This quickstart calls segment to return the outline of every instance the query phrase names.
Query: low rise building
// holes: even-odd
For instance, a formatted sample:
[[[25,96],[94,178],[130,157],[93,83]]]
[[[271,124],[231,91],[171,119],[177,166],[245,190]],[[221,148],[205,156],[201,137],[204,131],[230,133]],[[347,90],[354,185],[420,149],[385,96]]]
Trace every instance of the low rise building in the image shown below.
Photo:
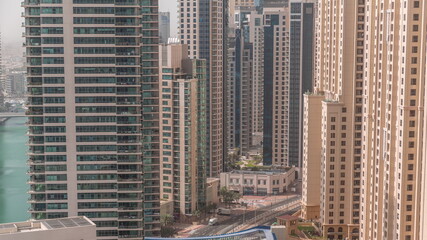
[[[0,239],[5,240],[41,240],[50,239],[73,240],[96,240],[96,225],[91,220],[84,216],[80,217],[76,217],[53,219],[38,221],[31,221],[12,223],[0,224]]]
[[[296,178],[296,169],[294,167],[286,169],[280,170],[256,171],[248,171],[236,170],[231,172],[227,172],[221,173],[220,178],[221,187],[225,187],[230,190],[238,192],[243,195],[273,195],[282,194],[290,190],[290,186]]]
[[[219,192],[220,188],[220,179],[218,178],[209,178],[207,179],[206,194],[206,203],[207,205],[212,204],[219,204],[220,200]]]
[[[285,234],[288,238],[289,236],[290,235],[296,235],[296,234],[298,230],[298,222],[299,218],[298,216],[286,215],[276,217],[278,225],[282,226],[286,226],[286,229]],[[285,239],[287,239],[286,237]]]

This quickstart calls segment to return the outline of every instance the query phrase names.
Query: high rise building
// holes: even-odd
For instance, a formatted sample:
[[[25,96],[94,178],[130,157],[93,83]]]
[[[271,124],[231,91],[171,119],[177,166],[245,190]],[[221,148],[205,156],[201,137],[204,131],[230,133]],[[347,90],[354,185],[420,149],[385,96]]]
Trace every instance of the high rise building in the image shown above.
[[[235,24],[236,28],[232,28],[228,38],[229,46],[228,44],[227,61],[228,67],[227,72],[228,76],[226,82],[226,97],[227,119],[226,130],[227,138],[226,145],[229,150],[235,149],[239,149],[241,154],[247,153],[252,145],[253,129],[252,113],[253,109],[252,101],[253,93],[253,44],[250,40],[249,36],[252,29],[250,26],[250,19],[251,13],[254,13],[254,8],[245,8],[237,7],[235,17],[236,21]]]
[[[314,20],[315,0],[291,0],[290,5],[290,40],[289,85],[287,89],[289,92],[289,106],[287,114],[288,124],[287,130],[285,130],[285,135],[289,137],[285,140],[285,161],[288,166],[295,166],[300,167],[302,160],[303,117],[303,94],[313,90],[314,34]]]
[[[25,81],[26,83],[25,75],[25,71],[10,71],[6,78],[6,91],[10,96],[21,97],[24,95],[25,91]]]
[[[206,135],[206,60],[188,59],[188,45],[180,44],[178,39],[178,43],[161,46],[160,61],[162,65],[161,77],[162,81],[161,92],[162,103],[161,124],[161,132],[162,140],[161,148],[162,170],[161,191],[163,200],[173,201],[175,216],[184,217],[206,205],[206,182],[207,174]]]
[[[426,49],[427,3],[423,1],[390,1],[367,0],[366,4],[365,47],[360,50],[366,53],[365,65],[363,63],[364,77],[363,134],[362,169],[363,183],[361,191],[361,216],[360,239],[426,239],[420,233],[424,227],[420,222],[424,217],[422,210],[422,204],[425,199],[422,181],[425,171],[425,159],[427,152],[425,140],[426,125],[425,120],[426,68]]]
[[[224,125],[223,112],[224,100],[223,96],[224,92],[224,79],[226,76],[226,61],[225,52],[226,44],[224,34],[224,30],[227,20],[225,13],[226,7],[226,2],[222,0],[179,0],[179,37],[182,43],[188,45],[189,57],[193,59],[202,59],[206,60],[207,68],[207,125],[207,150],[209,166],[208,172],[208,176],[213,177],[218,177],[223,168],[224,152]]]
[[[252,146],[262,146],[263,132],[264,96],[264,35],[263,18],[262,13],[256,12],[252,12],[249,16],[249,38],[252,45],[252,95],[251,99],[252,109]]]
[[[420,226],[419,224],[420,234],[419,239],[426,239],[427,237],[427,174],[423,174],[421,179],[422,183],[421,188],[421,205],[420,214],[421,212],[420,221]],[[424,140],[424,149],[427,149],[427,98],[425,98],[424,101],[424,134],[423,132]],[[426,173],[427,171],[427,164],[423,164],[421,172]],[[423,163],[427,163],[427,153],[425,152],[424,151],[423,158]],[[424,92],[427,93],[427,84],[425,84],[424,88]],[[425,79],[427,79],[427,71],[423,71],[425,72]],[[424,70],[425,69],[427,69],[427,61],[426,61]],[[425,43],[426,44],[425,46],[427,50],[427,43]]]
[[[226,95],[227,106],[226,117],[227,138],[226,145],[228,149],[234,149],[238,148],[241,150],[240,154],[244,155],[251,146],[259,147],[262,143],[263,115],[263,99],[264,95],[263,88],[263,52],[264,44],[262,7],[260,1],[246,0],[233,0],[228,2],[228,17],[229,21],[228,28],[228,49]],[[234,57],[237,43],[246,51],[245,61],[242,61],[243,55],[239,58]],[[239,106],[243,104],[248,106],[244,107]],[[235,82],[237,77],[241,80]],[[237,112],[241,107],[243,111]],[[241,134],[242,130],[246,132]],[[239,69],[235,67],[239,65]],[[245,84],[239,84],[240,82]]]
[[[260,1],[248,0],[228,0],[227,3],[227,10],[228,22],[227,26],[232,29],[234,29],[238,23],[239,21],[239,17],[240,13],[238,13],[240,8],[247,8],[245,9],[251,8],[260,7],[261,2]]]
[[[322,104],[323,96],[319,95],[310,95],[306,94],[304,97],[304,124],[303,140],[304,146],[303,145],[302,173],[302,207],[301,212],[302,218],[309,220],[320,219],[320,190],[321,184],[319,180],[321,178],[320,173],[322,154],[321,156],[322,142],[318,140],[321,139],[321,121],[318,121],[322,113]]]
[[[315,81],[314,93],[305,95],[305,105],[312,104],[312,106],[306,107],[304,116],[309,117],[303,121],[308,124],[308,131],[314,127],[317,122],[321,123],[319,132],[304,134],[303,153],[304,164],[303,175],[309,170],[311,165],[318,165],[318,157],[320,153],[320,220],[323,230],[323,235],[329,239],[359,239],[359,231],[361,170],[362,136],[364,45],[365,1],[354,1],[340,0],[338,1],[318,1],[316,20]],[[303,177],[306,194],[319,188],[318,184],[311,184],[307,181],[307,177]],[[304,202],[303,209],[308,209],[309,201]],[[314,106],[321,106],[320,112]],[[321,147],[317,147],[320,141]]]
[[[3,93],[5,86],[5,80],[3,64],[2,53],[2,44],[1,31],[0,34],[0,95],[4,96],[3,95]],[[0,102],[1,105],[3,103],[1,102]]]
[[[167,43],[170,36],[170,12],[159,12],[159,31],[160,43]]]
[[[263,146],[264,164],[295,166],[300,166],[302,157],[303,93],[312,90],[313,84],[314,26],[314,1],[306,0],[278,1],[271,0],[263,2],[264,21],[269,21],[267,11],[275,8],[285,12],[284,19],[270,21],[283,26],[274,27],[276,32],[280,28],[287,33],[288,37],[277,38],[267,25],[264,30],[264,82],[262,88],[265,93],[263,101],[263,108],[264,113],[262,117],[258,114],[254,114],[256,129],[263,131]],[[260,129],[258,123],[262,120],[264,127]],[[282,43],[281,49],[276,48]],[[279,57],[280,52],[285,54]],[[256,85],[255,89],[261,89]]]
[[[264,44],[264,60],[264,84],[263,131],[263,159],[264,165],[286,165],[287,154],[285,146],[288,136],[284,134],[288,132],[288,121],[287,117],[289,106],[289,91],[285,88],[289,88],[289,56],[290,38],[289,34],[290,26],[290,22],[289,1],[265,1],[263,6]]]
[[[122,0],[89,1],[85,0],[53,1],[25,0],[23,4],[24,8],[28,84],[29,170],[30,215],[32,219],[45,219],[72,216],[87,216],[97,224],[97,235],[99,239],[141,239],[145,236],[158,236],[160,232],[160,164],[158,50],[158,1]]]

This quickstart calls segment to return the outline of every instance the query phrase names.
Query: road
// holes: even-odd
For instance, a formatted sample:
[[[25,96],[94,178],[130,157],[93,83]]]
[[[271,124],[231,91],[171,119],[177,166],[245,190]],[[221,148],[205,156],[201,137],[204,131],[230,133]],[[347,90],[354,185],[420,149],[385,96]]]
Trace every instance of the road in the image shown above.
[[[256,210],[249,211],[242,215],[236,215],[229,218],[221,222],[214,226],[207,226],[197,230],[192,234],[192,237],[196,237],[217,235],[231,232],[244,230],[247,223],[253,223],[257,222],[258,225],[269,222],[277,216],[275,215],[281,215],[285,214],[289,212],[295,212],[295,205],[290,209],[283,209],[284,205],[288,204],[297,200],[301,200],[300,196],[295,196],[276,203],[269,206],[263,207]],[[262,216],[262,221],[260,221],[260,216]],[[245,225],[241,224],[245,223]]]

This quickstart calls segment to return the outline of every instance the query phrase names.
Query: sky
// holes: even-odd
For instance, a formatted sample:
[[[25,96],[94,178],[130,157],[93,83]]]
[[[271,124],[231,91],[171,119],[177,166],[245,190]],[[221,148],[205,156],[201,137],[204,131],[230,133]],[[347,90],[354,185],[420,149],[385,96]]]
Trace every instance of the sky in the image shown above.
[[[23,43],[22,33],[24,30],[21,26],[23,19],[21,16],[21,12],[23,12],[23,8],[21,8],[21,2],[24,0],[0,0],[0,29],[2,37],[2,41],[5,46],[10,45],[15,45]],[[177,22],[177,0],[159,0],[160,6],[160,11],[167,11],[171,12],[171,36],[176,36]],[[72,1],[70,0],[63,0],[66,1]]]

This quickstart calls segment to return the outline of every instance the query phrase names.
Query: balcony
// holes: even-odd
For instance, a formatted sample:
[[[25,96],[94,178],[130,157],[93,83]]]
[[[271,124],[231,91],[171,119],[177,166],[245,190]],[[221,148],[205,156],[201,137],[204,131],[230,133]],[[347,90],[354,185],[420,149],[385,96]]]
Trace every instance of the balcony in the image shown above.
[[[46,200],[46,198],[44,197],[30,197],[32,198],[28,198],[28,202],[32,203],[35,202],[45,202]]]
[[[135,7],[139,7],[139,3],[135,0],[116,0],[115,3],[116,6],[125,5],[123,6],[128,6],[135,5]]]
[[[28,116],[35,115],[43,115],[43,111],[33,111],[27,110],[25,114]]]
[[[40,1],[38,0],[33,1],[35,0],[26,0],[22,2],[21,3],[21,7],[28,6],[36,6],[40,4]]]

